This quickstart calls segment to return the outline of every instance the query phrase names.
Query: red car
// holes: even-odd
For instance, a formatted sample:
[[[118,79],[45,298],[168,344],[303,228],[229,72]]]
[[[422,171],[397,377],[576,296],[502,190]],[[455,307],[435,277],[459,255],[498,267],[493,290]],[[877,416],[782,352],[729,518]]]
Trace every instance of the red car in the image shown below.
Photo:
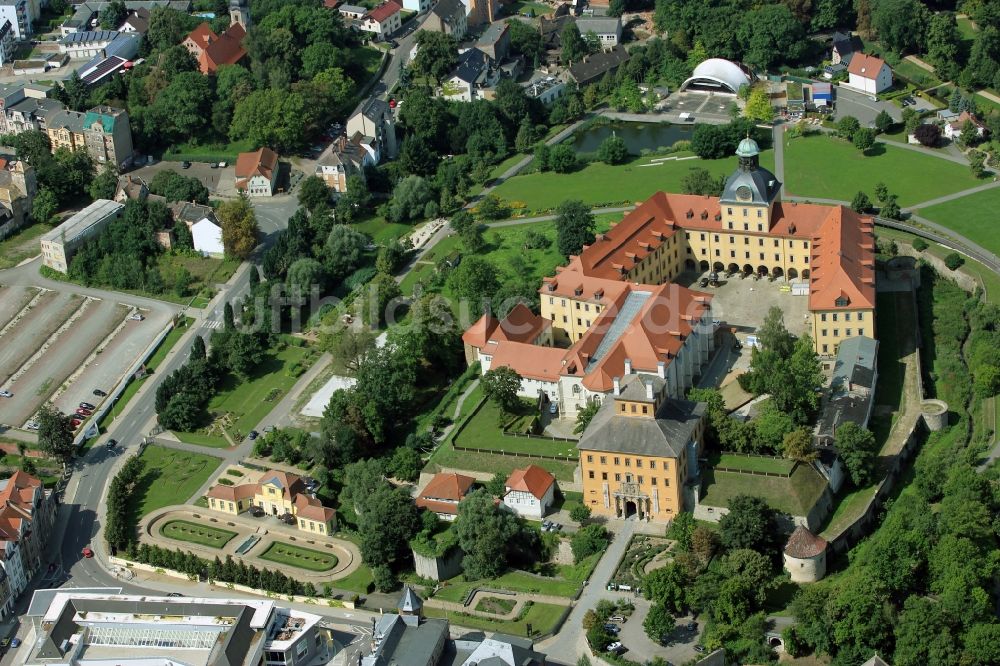
[[[82,416],[88,416],[92,415],[93,412],[89,410],[81,408],[80,408],[76,410],[76,414]]]
[[[88,547],[84,547],[81,552],[82,556],[85,558],[92,558],[94,557],[94,553],[91,548]]]
[[[76,429],[81,425],[82,421],[80,418],[73,418],[70,422],[71,427],[75,430]]]

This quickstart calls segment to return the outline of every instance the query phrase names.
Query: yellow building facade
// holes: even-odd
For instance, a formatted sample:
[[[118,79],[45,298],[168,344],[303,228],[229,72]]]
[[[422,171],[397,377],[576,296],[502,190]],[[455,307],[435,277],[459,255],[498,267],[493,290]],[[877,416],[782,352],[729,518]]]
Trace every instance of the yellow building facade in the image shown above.
[[[247,483],[231,486],[220,484],[213,486],[207,494],[209,508],[232,515],[237,515],[254,507],[261,509],[265,514],[273,516],[294,516],[297,529],[319,535],[330,535],[336,531],[335,511],[327,507],[309,493],[301,477],[285,472],[273,471],[264,473],[256,483]]]

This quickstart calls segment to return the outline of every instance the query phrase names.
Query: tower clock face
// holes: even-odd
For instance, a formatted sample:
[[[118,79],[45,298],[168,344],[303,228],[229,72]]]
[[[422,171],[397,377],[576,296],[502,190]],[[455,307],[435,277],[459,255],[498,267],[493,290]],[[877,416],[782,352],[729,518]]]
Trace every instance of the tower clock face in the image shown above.
[[[744,185],[737,188],[736,192],[736,196],[738,200],[743,201],[748,201],[752,199],[752,194],[751,190],[748,186]]]

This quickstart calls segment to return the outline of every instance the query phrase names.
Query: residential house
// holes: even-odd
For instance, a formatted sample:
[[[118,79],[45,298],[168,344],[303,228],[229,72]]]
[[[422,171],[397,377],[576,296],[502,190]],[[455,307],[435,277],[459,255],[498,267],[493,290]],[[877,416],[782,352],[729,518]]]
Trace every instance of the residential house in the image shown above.
[[[477,27],[495,22],[502,13],[502,5],[500,0],[463,0],[467,8],[467,21],[470,28]]]
[[[847,72],[847,68],[845,64],[842,63],[834,65],[829,65],[824,67],[823,74],[824,79],[830,80],[845,74]]]
[[[60,148],[72,150],[86,150],[98,164],[111,163],[121,170],[132,164],[133,152],[130,123],[127,111],[107,106],[98,106],[84,113],[66,110],[56,111],[46,122],[46,129],[53,153]]]
[[[503,342],[513,342],[539,346],[549,346],[553,344],[552,322],[535,314],[522,303],[517,303],[503,320],[499,320],[490,313],[486,313],[462,334],[466,360],[469,365],[483,361],[488,362],[492,359],[481,357],[493,353],[493,346]]]
[[[852,57],[848,66],[848,81],[844,85],[850,88],[869,94],[878,94],[892,87],[893,83],[892,70],[884,60],[875,56],[870,56],[863,53],[856,53]]]
[[[398,153],[394,113],[386,101],[373,96],[360,103],[348,118],[345,129],[348,136],[358,134],[373,139],[369,143],[375,151],[373,158],[376,164],[385,159],[394,159]]]
[[[267,147],[263,147],[256,151],[239,154],[235,165],[236,189],[245,192],[252,197],[269,197],[273,195],[275,190],[279,173],[278,157],[276,153]]]
[[[112,221],[119,217],[124,206],[120,203],[104,199],[98,199],[40,237],[40,247],[44,265],[63,273],[68,271],[69,262],[76,250],[88,239],[96,235]]]
[[[433,3],[433,0],[402,0],[402,6],[404,10],[420,13],[424,13],[430,8]]]
[[[120,33],[114,30],[99,30],[95,31],[78,31],[59,39],[59,52],[67,55],[72,59],[91,58],[99,54],[114,40],[119,37]]]
[[[36,179],[34,169],[25,162],[9,158],[0,158],[0,240],[6,238],[25,226],[30,219],[33,201],[37,191]]]
[[[190,226],[193,249],[205,256],[213,256],[220,257],[225,255],[224,247],[222,237],[222,231],[221,226],[212,218],[204,217]]]
[[[615,72],[623,64],[629,60],[629,54],[623,46],[619,45],[609,50],[585,56],[581,61],[569,65],[565,73],[566,78],[581,87],[598,81],[606,74]]]
[[[539,18],[539,29],[542,39],[543,47],[548,51],[559,51],[561,48],[561,35],[567,24],[576,22],[576,17],[570,14],[563,14],[550,18],[543,16]]]
[[[141,35],[137,33],[117,33],[117,37],[110,42],[89,61],[77,69],[77,73],[86,85],[91,86],[98,84],[114,74],[125,71],[128,64],[138,54],[141,42]]]
[[[474,650],[462,661],[452,662],[463,666],[544,666],[546,662],[546,655],[534,650],[532,640],[499,633],[494,633],[491,637],[485,638],[480,642],[470,645]],[[466,642],[464,637],[457,640],[457,644]],[[459,657],[463,656],[463,651],[459,649]]]
[[[372,138],[356,133],[349,139],[342,135],[332,142],[317,159],[315,169],[315,175],[319,176],[333,192],[339,194],[347,191],[347,178],[353,175],[365,176],[365,167],[377,165],[376,154]]]
[[[958,140],[967,122],[971,123],[975,129],[977,136],[981,138],[985,136],[987,129],[986,125],[975,116],[966,111],[963,111],[953,119],[945,123],[943,131],[943,135],[947,138],[953,140]]]
[[[236,64],[246,56],[246,50],[241,45],[246,35],[246,30],[240,23],[234,22],[219,36],[211,28],[208,23],[204,22],[190,32],[182,43],[195,57],[198,62],[200,71],[205,75],[214,74],[222,64]]]
[[[16,37],[11,21],[0,18],[1,23],[0,27],[0,66],[4,66],[13,62],[16,49]]]
[[[863,52],[863,44],[859,36],[849,33],[834,32],[832,39],[831,60],[832,65],[837,65],[841,64],[848,65],[854,54]]]
[[[269,471],[263,473],[256,482],[249,482],[231,486],[217,484],[211,487],[207,494],[210,509],[236,515],[255,506],[268,515],[280,517],[289,515],[294,517],[297,528],[308,533],[328,536],[336,531],[335,511],[323,505],[310,491],[300,476],[282,471]]]
[[[122,23],[118,28],[119,32],[143,35],[148,31],[151,16],[149,8],[144,7],[140,7],[134,10],[130,9],[126,17]]]
[[[575,21],[580,34],[586,38],[589,33],[594,33],[598,39],[602,49],[610,48],[616,46],[620,43],[622,35],[622,25],[620,17],[595,16],[591,17],[583,16]]]
[[[535,465],[529,465],[527,468],[514,470],[506,480],[503,501],[504,505],[523,517],[541,520],[553,504],[556,486],[555,477],[547,471]]]
[[[0,23],[10,22],[15,41],[23,41],[29,39],[33,34],[33,22],[38,16],[32,14],[30,3],[26,0],[0,0]]]
[[[495,61],[482,51],[477,48],[472,48],[459,55],[456,67],[442,86],[441,92],[442,96],[455,101],[463,101],[470,102],[476,99],[491,97],[492,88],[498,81],[500,77],[500,69]]]
[[[364,7],[346,4],[342,4],[336,9],[340,14],[347,19],[352,20],[360,20],[368,13],[368,9]]]
[[[565,94],[566,88],[566,83],[557,77],[541,73],[536,73],[528,83],[524,85],[525,94],[529,97],[536,99],[547,105],[559,99]]]
[[[466,9],[461,0],[439,0],[431,9],[429,14],[422,25],[422,29],[431,32],[440,32],[451,35],[460,42],[464,37],[468,28]]]
[[[498,22],[490,25],[476,43],[476,48],[484,53],[493,60],[499,63],[506,59],[510,48],[510,30],[509,25],[505,22]]]
[[[6,618],[13,612],[16,599],[23,592],[32,576],[41,569],[43,549],[48,540],[55,517],[55,500],[51,491],[47,491],[40,480],[21,471],[16,471],[13,475],[0,481],[0,562],[6,578],[6,585],[0,585],[0,590],[7,589],[8,596],[0,600],[0,617]]]
[[[386,40],[401,27],[402,19],[401,13],[402,7],[393,0],[387,0],[365,14],[358,26],[362,31],[372,33],[377,40]]]
[[[64,108],[62,104],[56,100],[46,98],[49,87],[23,83],[0,87],[0,125],[2,125],[3,133],[16,134],[26,131],[45,130],[48,119],[58,111]]]
[[[697,460],[701,454],[706,405],[667,397],[667,382],[655,375],[630,374],[621,379],[616,377],[613,394],[603,402],[578,444],[583,484],[583,502],[595,515],[610,518],[626,518],[634,516],[641,520],[668,523],[682,511],[693,506],[692,490],[685,491],[688,480],[697,477]]]
[[[335,10],[341,4],[342,0],[323,0],[324,7],[331,10]]]
[[[80,3],[73,3],[74,13],[60,25],[60,35],[65,36],[73,32],[91,30],[96,29],[99,25],[99,13],[111,2],[104,0],[91,1]],[[184,14],[190,14],[192,7],[191,0],[125,0],[125,6],[130,15],[140,15],[144,12],[148,13],[157,7],[169,8]],[[128,21],[127,18],[119,30],[125,32],[131,32],[131,30],[123,29]],[[138,29],[140,33],[145,32]]]
[[[833,105],[833,100],[832,85],[829,83],[813,82],[810,86],[810,94],[813,105],[817,107],[829,107]]]
[[[468,493],[475,481],[472,477],[454,473],[437,473],[418,495],[415,501],[416,507],[425,509],[434,513],[443,520],[452,521],[457,517],[459,503]]]

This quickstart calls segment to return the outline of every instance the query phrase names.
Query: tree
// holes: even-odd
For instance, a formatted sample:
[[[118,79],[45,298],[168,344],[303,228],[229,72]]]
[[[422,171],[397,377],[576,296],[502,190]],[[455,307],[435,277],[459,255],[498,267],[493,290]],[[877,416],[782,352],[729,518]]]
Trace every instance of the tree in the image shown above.
[[[362,509],[358,516],[358,530],[361,536],[360,548],[363,560],[371,566],[381,565],[390,567],[407,553],[409,540],[416,534],[420,526],[420,520],[416,507],[409,496],[403,489],[394,487],[383,481],[361,500]]]
[[[611,542],[611,535],[603,525],[592,524],[581,527],[571,538],[571,548],[574,557],[574,561],[578,563],[589,556],[603,552]]]
[[[926,6],[915,0],[881,0],[874,4],[871,14],[872,26],[878,35],[879,40],[887,48],[900,54],[918,52],[922,48],[929,21],[929,13]]]
[[[496,194],[490,193],[481,200],[477,207],[477,212],[482,219],[489,220],[497,220],[502,219],[508,216],[510,212],[510,207]],[[478,231],[478,226],[473,227]]]
[[[871,149],[875,143],[875,134],[874,130],[864,127],[866,128],[859,128],[854,134],[852,141],[853,145],[859,150],[864,153]]]
[[[382,327],[389,323],[394,323],[388,316],[390,312],[390,305],[402,295],[399,285],[390,274],[379,272],[374,280],[367,285],[362,297],[362,320],[371,327]]]
[[[328,204],[330,200],[330,189],[326,184],[324,180],[318,176],[314,175],[305,178],[299,183],[298,190],[298,199],[299,205],[311,211],[316,210],[319,206]]]
[[[547,163],[550,169],[558,173],[569,173],[576,169],[579,163],[575,150],[570,144],[564,143],[560,143],[553,147],[548,152],[548,158]]]
[[[118,174],[115,165],[109,162],[105,166],[101,171],[97,177],[93,179],[88,187],[88,192],[93,199],[112,199],[117,188]]]
[[[247,259],[257,244],[259,229],[255,214],[249,200],[244,194],[236,199],[225,201],[218,208],[217,215],[221,224],[223,245],[227,256],[233,257],[243,260]]]
[[[620,17],[627,10],[627,4],[626,0],[611,0],[608,7],[607,16]]]
[[[189,354],[189,360],[202,360],[206,359],[207,355],[204,339],[201,335],[196,335],[193,341]]]
[[[853,140],[854,133],[860,129],[860,123],[857,118],[850,116],[845,116],[837,121],[837,135],[848,140]]]
[[[319,261],[304,256],[290,265],[286,277],[286,283],[288,290],[291,294],[303,297],[311,293],[314,286],[318,288],[319,293],[323,292],[325,273],[323,266]]]
[[[774,111],[765,88],[758,86],[752,89],[744,109],[744,116],[752,121],[765,123],[772,122],[774,115]]]
[[[511,413],[515,410],[519,403],[518,393],[521,388],[522,379],[518,373],[508,366],[500,366],[489,370],[483,374],[481,382],[484,395],[500,408],[504,413]]]
[[[610,165],[621,164],[628,158],[629,153],[624,140],[615,134],[612,134],[602,141],[599,147],[598,154],[599,159],[603,162]]]
[[[934,66],[937,74],[944,80],[952,80],[959,74],[960,66],[964,57],[962,41],[954,14],[947,12],[939,12],[931,15],[926,35],[926,42],[927,58]]]
[[[567,257],[579,254],[583,246],[593,243],[595,237],[596,221],[588,206],[579,200],[566,200],[557,207],[556,225],[557,231],[557,248],[562,255]]]
[[[804,29],[785,4],[773,4],[761,6],[746,13],[737,25],[736,38],[742,48],[743,54],[743,61],[761,69],[768,69],[780,61],[793,61],[802,56],[805,42]]]
[[[36,418],[38,425],[38,445],[48,455],[61,461],[64,465],[72,458],[75,451],[73,444],[73,431],[69,417],[55,410],[50,404],[46,403],[39,411]]]
[[[455,527],[458,537],[460,546],[465,553],[463,566],[466,578],[471,580],[496,578],[508,567],[509,545],[522,531],[515,514],[499,508],[491,495],[480,489],[467,495],[460,503]]]
[[[898,196],[893,194],[888,196],[885,202],[881,207],[879,211],[880,216],[890,219],[898,220],[901,219],[901,211],[898,204]]]
[[[453,36],[438,32],[419,30],[416,35],[417,53],[413,60],[413,67],[418,74],[434,79],[435,83],[440,86],[443,79],[454,69],[458,59],[458,51],[457,44]]]
[[[594,401],[589,401],[582,409],[578,410],[574,430],[574,434],[582,434],[588,426],[601,407],[601,403]]]
[[[917,237],[911,244],[914,249],[919,252],[922,252],[928,248],[928,244],[923,238]]]
[[[497,294],[501,287],[499,271],[493,263],[487,259],[475,255],[463,258],[458,267],[451,271],[448,282],[456,296],[468,303],[470,313],[474,316],[478,316],[483,313],[490,300]]]
[[[346,225],[338,224],[331,228],[324,244],[324,264],[328,273],[333,280],[341,281],[360,266],[362,256],[369,242],[368,237],[353,228]]]
[[[655,604],[650,607],[646,617],[643,622],[643,628],[647,636],[653,641],[657,643],[661,641],[662,637],[670,633],[673,629],[675,625],[675,619],[663,605],[659,604]]]
[[[591,508],[583,504],[575,504],[570,511],[570,518],[578,523],[582,523],[589,519],[591,515]]]
[[[117,30],[128,15],[128,11],[123,0],[112,0],[99,12],[99,21],[100,27],[104,30]]]
[[[224,331],[232,331],[236,329],[235,322],[234,310],[231,303],[227,301],[224,305],[223,313]]]
[[[945,266],[953,271],[956,270],[964,264],[964,259],[960,254],[953,252],[947,255],[944,259]]]
[[[176,74],[167,86],[157,95],[155,100],[148,108],[149,115],[161,140],[176,141],[200,135],[207,128],[211,114],[212,91],[209,79],[196,71],[186,71]]]
[[[168,202],[181,201],[208,204],[209,191],[196,177],[186,177],[174,171],[165,170],[155,173],[149,184],[149,192],[165,197]]]
[[[269,146],[280,152],[293,152],[302,147],[310,133],[307,129],[314,124],[320,109],[307,105],[305,97],[299,92],[268,88],[254,91],[236,103],[229,129],[229,140],[246,140],[255,147]],[[205,79],[202,75],[197,74],[198,78]]]
[[[880,181],[876,183],[874,187],[874,191],[876,199],[880,204],[884,204],[888,199],[890,195],[886,184]]]
[[[838,455],[844,466],[848,476],[854,485],[860,488],[868,484],[874,472],[878,452],[874,436],[870,431],[852,422],[846,422],[835,431],[835,444]]]
[[[852,200],[851,207],[855,212],[864,213],[872,208],[872,202],[866,193],[859,191]]]
[[[804,428],[799,428],[786,434],[783,439],[782,446],[782,451],[785,457],[804,463],[809,463],[816,459],[818,455],[812,443],[812,437],[809,431]]]
[[[434,194],[430,182],[422,176],[416,175],[409,175],[402,179],[395,187],[392,198],[388,204],[387,211],[387,218],[394,222],[403,222],[423,217],[428,203],[434,200]]]
[[[575,22],[568,22],[563,28],[560,34],[561,54],[560,58],[563,65],[567,65],[580,62],[589,52],[588,47],[579,30]]]
[[[721,542],[729,550],[740,548],[755,550],[762,553],[772,553],[776,550],[780,536],[776,513],[762,498],[745,495],[738,495],[729,501],[729,512],[719,520]]]
[[[928,147],[934,147],[938,145],[941,137],[941,130],[937,125],[924,123],[917,126],[913,133],[915,139],[922,145]]]
[[[888,112],[883,109],[877,115],[874,122],[876,131],[879,133],[885,133],[894,125],[894,121]]]
[[[59,204],[57,197],[51,190],[45,187],[40,187],[34,200],[31,213],[32,218],[38,222],[47,223],[51,220],[58,210]]]

